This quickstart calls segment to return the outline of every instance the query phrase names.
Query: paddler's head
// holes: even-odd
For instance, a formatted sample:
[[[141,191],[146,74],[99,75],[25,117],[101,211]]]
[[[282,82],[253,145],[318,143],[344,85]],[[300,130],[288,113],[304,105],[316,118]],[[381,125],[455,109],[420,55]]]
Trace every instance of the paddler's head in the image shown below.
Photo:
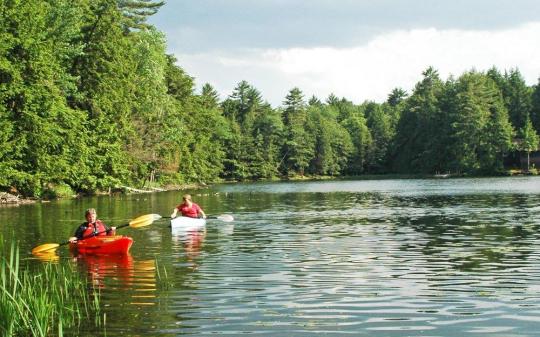
[[[88,223],[95,223],[97,218],[97,213],[95,209],[94,208],[90,208],[85,211],[85,217]]]
[[[187,205],[191,206],[192,203],[191,196],[190,194],[187,194],[183,195],[183,202]]]

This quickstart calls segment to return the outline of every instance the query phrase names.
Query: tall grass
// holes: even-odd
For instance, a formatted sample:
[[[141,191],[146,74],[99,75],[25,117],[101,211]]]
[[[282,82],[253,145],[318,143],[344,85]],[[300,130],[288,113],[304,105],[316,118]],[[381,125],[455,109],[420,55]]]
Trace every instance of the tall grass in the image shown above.
[[[13,242],[7,252],[2,245],[2,238],[0,236],[0,336],[31,336],[44,337],[54,335],[63,336],[63,328],[72,328],[99,310],[99,299],[88,291],[86,280],[70,265],[46,263],[31,271],[29,266],[21,266],[18,246]]]
[[[156,258],[154,263],[159,287],[164,290],[167,290],[173,287],[173,282],[169,279],[166,267],[164,265],[163,268],[163,275],[160,271],[160,266],[159,266],[157,258]]]

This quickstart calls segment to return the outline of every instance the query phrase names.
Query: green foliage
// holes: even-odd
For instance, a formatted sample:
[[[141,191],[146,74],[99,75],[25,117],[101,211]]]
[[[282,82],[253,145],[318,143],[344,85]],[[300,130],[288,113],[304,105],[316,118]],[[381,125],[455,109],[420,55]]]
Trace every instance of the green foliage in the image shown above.
[[[60,183],[62,184],[53,185],[51,184],[45,188],[43,192],[42,197],[46,199],[50,199],[65,198],[72,197],[75,193],[70,186],[64,183]]]
[[[207,109],[217,108],[219,105],[219,95],[217,91],[208,83],[205,83],[202,88],[201,97],[201,102],[204,108]]]
[[[519,138],[520,136],[520,141],[519,150],[527,152],[527,170],[529,170],[530,162],[529,156],[530,152],[538,149],[540,139],[537,133],[533,127],[531,120],[526,120],[524,127],[520,131]]]
[[[453,112],[450,117],[451,133],[451,148],[452,158],[454,159],[452,167],[454,171],[463,172],[479,170],[484,165],[491,164],[486,161],[485,155],[488,151],[487,147],[489,143],[488,135],[491,109],[495,109],[493,99],[495,92],[491,92],[486,83],[487,81],[486,77],[481,74],[472,72],[463,75],[455,85]]]
[[[270,105],[266,104],[261,107],[260,113],[256,117],[254,121],[252,134],[254,139],[254,147],[250,150],[254,151],[255,157],[252,161],[253,163],[253,178],[257,179],[262,178],[273,178],[278,176],[278,163],[280,151],[283,143],[283,136],[284,128],[279,111],[272,109]]]
[[[338,176],[345,170],[348,163],[349,158],[353,152],[353,144],[350,136],[346,129],[337,122],[334,109],[330,107],[316,106],[308,109],[307,125],[309,132],[315,141],[313,156],[307,171],[312,174]]]
[[[540,79],[539,79],[537,84],[533,87],[532,91],[531,104],[532,104],[531,109],[531,114],[530,118],[533,125],[533,126],[537,132],[540,132]]]
[[[445,115],[441,108],[440,100],[443,96],[444,86],[436,70],[430,67],[423,73],[424,77],[422,81],[417,84],[413,93],[407,102],[397,126],[393,149],[393,166],[396,171],[406,173],[411,172],[424,173],[433,172],[441,169],[440,155],[445,153],[445,139],[448,131],[443,128],[449,125],[443,122]]]
[[[240,180],[249,180],[275,177],[278,173],[278,161],[279,151],[282,141],[283,126],[281,121],[279,112],[266,103],[262,101],[260,92],[245,81],[241,81],[230,96],[222,103],[223,112],[228,121],[230,132],[224,141],[226,152],[223,177],[227,179]]]
[[[530,120],[527,120],[524,127],[520,131],[520,138],[522,139],[522,143],[520,147],[520,150],[529,152],[538,149],[539,139],[538,135],[534,129]]]
[[[133,29],[147,29],[151,28],[153,27],[146,23],[147,18],[157,13],[159,9],[166,2],[162,1],[153,2],[155,0],[117,0],[118,6],[120,10],[124,17],[124,25],[126,30]]]
[[[503,75],[497,70],[497,69],[493,68],[488,71],[487,75],[495,81],[502,94],[505,105],[508,111],[509,117],[512,124],[515,129],[521,129],[525,124],[526,120],[530,118],[532,107],[532,90],[526,84],[519,70],[513,69]]]
[[[310,161],[313,157],[315,144],[313,134],[308,133],[307,124],[307,113],[306,106],[303,100],[303,93],[297,88],[292,88],[286,98],[284,104],[283,119],[285,140],[282,148],[283,160],[281,163],[281,172],[288,176],[297,175],[303,176],[309,165]]]
[[[403,89],[399,88],[394,88],[388,97],[387,102],[390,106],[395,107],[397,106],[404,101],[407,96],[407,94]]]
[[[362,112],[356,112],[346,119],[341,122],[341,123],[351,136],[351,140],[353,145],[353,149],[349,159],[348,165],[346,167],[344,172],[350,175],[359,175],[365,172],[370,163],[369,158],[373,150],[373,141],[371,133],[366,124],[366,121]]]
[[[149,18],[163,5],[163,1],[149,0],[23,0],[0,1],[0,174],[0,189],[9,189],[28,196],[51,196],[111,189],[119,185],[207,183],[223,179],[240,180],[272,179],[278,176],[329,175],[400,172],[415,173],[457,172],[491,174],[502,170],[504,158],[513,150],[514,144],[534,144],[534,132],[540,130],[540,86],[528,87],[517,69],[502,73],[494,67],[485,73],[469,72],[443,82],[434,68],[428,68],[410,95],[399,87],[391,91],[386,102],[356,104],[331,93],[324,102],[314,96],[306,103],[301,89],[294,88],[288,92],[281,107],[274,108],[264,100],[262,94],[246,81],[241,81],[223,102],[211,84],[205,84],[200,94],[195,93],[195,81],[166,50],[165,36],[147,23]],[[522,130],[517,140],[514,130]],[[530,145],[527,154],[537,149]]]
[[[0,121],[6,128],[2,134],[5,141],[1,152],[3,161],[10,166],[4,170],[5,174],[2,185],[13,186],[24,194],[39,195],[47,182],[60,182],[65,179],[64,172],[71,170],[78,160],[74,151],[78,148],[70,146],[77,143],[75,131],[84,123],[84,116],[69,108],[66,103],[65,93],[71,89],[73,78],[63,66],[73,53],[66,46],[71,44],[75,34],[62,29],[64,16],[75,11],[68,11],[66,2],[60,0],[57,7],[42,1],[11,2],[5,20],[1,22],[3,40],[10,41],[10,48],[3,49],[0,57],[4,74],[0,99],[4,113]],[[69,129],[75,125],[75,130]]]
[[[392,106],[386,105],[379,105],[372,102],[365,104],[365,113],[367,117],[367,125],[370,131],[373,143],[371,143],[373,150],[370,154],[370,164],[369,171],[376,172],[383,172],[387,166],[387,163],[389,155],[390,145],[395,133],[394,126],[392,122],[392,116],[390,112]]]

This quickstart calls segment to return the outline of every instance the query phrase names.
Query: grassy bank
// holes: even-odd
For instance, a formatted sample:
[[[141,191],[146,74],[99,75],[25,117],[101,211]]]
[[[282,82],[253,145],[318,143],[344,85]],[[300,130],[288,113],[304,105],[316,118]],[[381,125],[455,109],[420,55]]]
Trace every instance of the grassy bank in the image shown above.
[[[37,336],[42,337],[54,335],[63,336],[63,329],[75,326],[88,317],[94,317],[95,310],[99,310],[99,299],[88,291],[86,280],[69,265],[46,263],[31,271],[28,266],[21,265],[18,247],[14,243],[7,249],[2,244],[2,239],[0,239],[0,300],[0,336]]]

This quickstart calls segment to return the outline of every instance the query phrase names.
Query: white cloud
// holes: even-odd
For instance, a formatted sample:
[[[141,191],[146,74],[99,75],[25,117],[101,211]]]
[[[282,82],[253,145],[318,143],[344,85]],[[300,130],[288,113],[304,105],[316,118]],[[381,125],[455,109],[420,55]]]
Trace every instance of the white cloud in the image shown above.
[[[421,77],[421,72],[432,65],[440,74],[444,80],[451,74],[457,77],[472,68],[483,71],[495,65],[500,71],[518,67],[528,84],[535,84],[540,74],[540,45],[537,41],[540,34],[540,23],[530,23],[512,29],[491,31],[439,30],[433,28],[427,29],[399,30],[378,36],[365,45],[348,48],[321,47],[317,48],[261,49],[226,51],[216,51],[204,54],[177,54],[181,65],[190,74],[196,78],[198,84],[211,83],[225,98],[239,82],[244,79],[261,91],[264,98],[275,106],[280,105],[288,91],[295,86],[300,88],[307,97],[314,95],[322,99],[332,93],[356,102],[367,100],[383,101],[394,87],[400,87],[410,92]]]

